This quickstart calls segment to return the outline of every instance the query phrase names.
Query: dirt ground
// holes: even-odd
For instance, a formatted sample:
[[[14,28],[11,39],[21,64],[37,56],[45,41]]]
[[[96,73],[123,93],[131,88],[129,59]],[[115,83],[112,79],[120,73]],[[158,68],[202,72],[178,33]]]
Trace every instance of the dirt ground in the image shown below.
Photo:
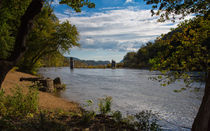
[[[49,93],[39,91],[39,107],[40,109],[55,110],[61,110],[59,109],[66,111],[72,111],[76,112],[80,111],[80,109],[79,104],[75,102],[69,101],[66,100],[55,96]],[[11,70],[7,75],[3,83],[3,88],[6,94],[11,94],[10,88],[11,89],[17,87],[23,87],[24,92],[27,92],[27,88],[34,83],[31,82],[23,81],[22,82],[18,80],[22,77],[26,78],[37,77],[32,75],[24,73]]]

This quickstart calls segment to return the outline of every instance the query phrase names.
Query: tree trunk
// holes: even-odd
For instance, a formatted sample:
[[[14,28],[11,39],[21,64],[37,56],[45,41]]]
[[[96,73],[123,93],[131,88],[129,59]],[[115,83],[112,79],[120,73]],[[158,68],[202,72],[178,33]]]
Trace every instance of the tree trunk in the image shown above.
[[[2,84],[4,80],[6,75],[9,71],[13,67],[17,64],[22,57],[26,50],[25,42],[29,32],[32,27],[32,23],[33,19],[37,14],[41,12],[41,9],[43,5],[43,0],[32,0],[32,1],[24,14],[21,19],[21,24],[18,30],[18,31],[15,42],[14,49],[9,58],[5,60],[1,60],[0,58],[0,89],[2,86]]]
[[[210,131],[210,71],[208,71],[206,82],[204,95],[202,101],[201,105],[198,112],[193,124],[192,129],[192,131]]]
[[[0,88],[2,84],[6,76],[6,75],[12,67],[12,63],[5,61],[0,61],[0,84],[1,82]]]

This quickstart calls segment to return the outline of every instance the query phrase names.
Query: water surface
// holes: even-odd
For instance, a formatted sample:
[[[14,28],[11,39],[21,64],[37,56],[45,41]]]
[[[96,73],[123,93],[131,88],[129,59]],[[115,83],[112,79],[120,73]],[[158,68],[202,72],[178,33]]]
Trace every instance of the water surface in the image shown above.
[[[182,82],[178,82],[174,83],[169,86],[165,87],[161,87],[159,82],[150,80],[148,78],[153,76],[157,76],[157,72],[151,72],[147,70],[121,69],[78,69],[70,70],[67,66],[62,68],[40,68],[39,73],[46,77],[54,78],[56,77],[60,77],[63,83],[67,85],[66,91],[60,92],[60,97],[78,102],[82,105],[86,104],[86,100],[90,99],[96,102],[100,98],[106,96],[111,96],[113,99],[113,104],[112,109],[121,111],[125,114],[134,114],[142,110],[151,110],[154,112],[158,112],[162,121],[160,122],[164,129],[169,130],[186,130],[190,128],[198,110],[203,94],[203,86],[195,82],[194,86],[198,86],[202,88],[199,92],[193,92],[190,90],[183,91],[180,93],[175,93],[174,90],[182,88],[185,84]],[[186,126],[187,128],[181,128]]]

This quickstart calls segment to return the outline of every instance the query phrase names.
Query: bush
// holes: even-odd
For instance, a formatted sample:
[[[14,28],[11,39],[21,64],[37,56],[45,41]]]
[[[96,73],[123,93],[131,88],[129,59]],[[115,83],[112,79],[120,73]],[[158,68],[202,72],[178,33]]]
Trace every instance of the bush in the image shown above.
[[[90,121],[94,119],[96,115],[94,111],[83,111],[82,114],[81,119],[81,123],[87,125],[91,122]]]
[[[120,122],[122,119],[123,118],[121,112],[120,111],[117,111],[113,112],[112,116],[113,118],[116,122]]]
[[[145,110],[147,111],[142,111],[136,114],[135,117],[137,120],[134,125],[135,125],[138,130],[151,131],[157,131],[161,130],[159,125],[157,123],[157,114],[154,114],[150,111]]]
[[[0,90],[0,116],[4,119],[20,119],[24,118],[28,116],[32,116],[33,114],[33,113],[37,112],[38,108],[38,91],[34,89],[29,89],[29,90],[25,95],[23,92],[22,88],[14,88],[16,89],[12,90],[12,95],[5,95],[4,91],[2,90]]]
[[[99,112],[103,115],[104,115],[108,114],[111,110],[112,97],[108,97],[107,95],[107,97],[99,99],[99,105],[98,103],[99,108]]]

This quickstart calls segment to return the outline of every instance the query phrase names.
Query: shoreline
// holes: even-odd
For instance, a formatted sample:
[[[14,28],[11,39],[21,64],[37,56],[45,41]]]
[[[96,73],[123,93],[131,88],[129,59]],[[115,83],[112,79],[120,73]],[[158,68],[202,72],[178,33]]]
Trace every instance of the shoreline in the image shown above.
[[[70,101],[63,98],[61,98],[50,93],[39,91],[38,90],[39,105],[39,109],[47,110],[51,111],[51,110],[55,111],[59,110],[75,112],[80,112],[82,108],[78,105],[80,104],[74,101]],[[6,94],[11,94],[11,89],[15,88],[16,87],[22,87],[24,92],[27,92],[27,88],[29,88],[29,86],[33,85],[33,83],[28,81],[19,81],[21,77],[29,78],[33,77],[37,77],[37,76],[25,73],[12,70],[7,74],[7,75],[4,81],[2,86]]]

